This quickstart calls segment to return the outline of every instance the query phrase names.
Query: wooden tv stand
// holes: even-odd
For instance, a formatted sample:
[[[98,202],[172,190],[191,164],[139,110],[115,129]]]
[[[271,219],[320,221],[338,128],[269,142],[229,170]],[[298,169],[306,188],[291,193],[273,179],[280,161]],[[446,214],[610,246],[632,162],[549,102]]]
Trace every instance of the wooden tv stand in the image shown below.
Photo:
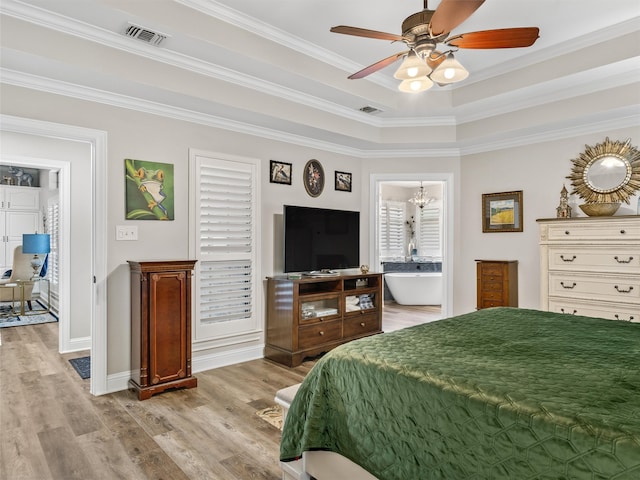
[[[299,279],[290,279],[286,276],[269,277],[267,289],[267,325],[265,357],[282,364],[292,367],[299,365],[305,358],[314,357],[348,341],[382,332],[382,274],[378,273],[356,275],[341,275],[316,277],[306,276]]]

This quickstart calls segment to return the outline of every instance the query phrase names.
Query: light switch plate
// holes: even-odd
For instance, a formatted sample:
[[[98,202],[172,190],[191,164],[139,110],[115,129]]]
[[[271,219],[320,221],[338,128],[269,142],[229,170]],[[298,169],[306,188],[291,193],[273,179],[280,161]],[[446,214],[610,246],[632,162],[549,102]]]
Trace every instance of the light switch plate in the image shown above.
[[[138,240],[138,226],[134,226],[116,225],[116,241],[133,241]]]

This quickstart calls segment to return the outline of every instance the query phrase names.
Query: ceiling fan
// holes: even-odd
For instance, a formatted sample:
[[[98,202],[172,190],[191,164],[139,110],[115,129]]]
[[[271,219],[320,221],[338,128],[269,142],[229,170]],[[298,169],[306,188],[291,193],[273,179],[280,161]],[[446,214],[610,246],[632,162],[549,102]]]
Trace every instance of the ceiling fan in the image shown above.
[[[408,49],[381,60],[349,76],[348,79],[357,79],[365,77],[388,66],[404,56],[404,60],[394,76],[402,81],[399,87],[401,91],[414,92],[426,90],[435,83],[444,85],[462,80],[469,74],[454,57],[453,53],[459,49],[488,49],[530,47],[539,37],[539,28],[533,27],[509,28],[479,31],[450,36],[450,32],[468,18],[483,4],[485,0],[442,0],[436,10],[428,10],[428,0],[424,0],[424,9],[407,17],[403,22],[401,35],[348,26],[337,26],[330,29],[331,32],[370,38],[404,42]],[[441,44],[450,50],[440,51],[436,48]]]

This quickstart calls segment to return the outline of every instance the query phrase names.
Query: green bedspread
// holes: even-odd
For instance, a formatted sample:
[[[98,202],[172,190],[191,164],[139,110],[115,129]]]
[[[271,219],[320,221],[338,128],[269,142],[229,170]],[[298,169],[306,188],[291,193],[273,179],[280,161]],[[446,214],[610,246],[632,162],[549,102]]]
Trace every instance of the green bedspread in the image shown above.
[[[640,479],[640,324],[509,308],[493,308],[354,341],[336,348],[319,360],[305,379],[292,404],[283,431],[280,456],[284,462],[300,457],[305,450],[328,450],[342,454],[381,479],[423,480],[428,479]]]

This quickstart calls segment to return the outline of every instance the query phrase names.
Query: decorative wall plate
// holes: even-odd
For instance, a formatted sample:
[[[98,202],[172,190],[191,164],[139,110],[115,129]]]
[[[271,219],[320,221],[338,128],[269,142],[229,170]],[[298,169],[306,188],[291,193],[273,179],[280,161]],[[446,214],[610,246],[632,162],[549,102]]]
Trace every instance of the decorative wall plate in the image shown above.
[[[318,197],[322,192],[324,188],[325,178],[323,167],[318,160],[312,159],[307,162],[304,168],[303,175],[304,186],[308,194],[313,197]]]

